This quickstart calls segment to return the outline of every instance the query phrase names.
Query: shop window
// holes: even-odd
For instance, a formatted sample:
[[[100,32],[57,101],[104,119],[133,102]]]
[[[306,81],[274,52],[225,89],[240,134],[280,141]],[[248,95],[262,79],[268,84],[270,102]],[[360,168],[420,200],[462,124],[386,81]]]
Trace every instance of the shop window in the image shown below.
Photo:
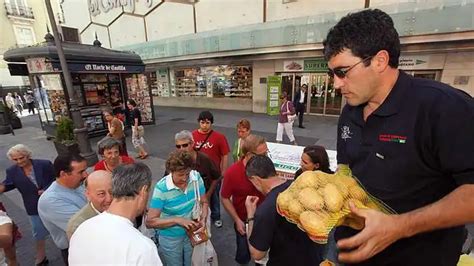
[[[174,84],[176,96],[207,97],[235,97],[252,98],[252,66],[242,66],[220,65],[218,66],[209,66],[197,68],[192,68],[178,69],[174,71]]]
[[[135,100],[136,103],[141,112],[142,122],[145,123],[149,123],[153,121],[153,113],[150,94],[150,89],[149,91],[147,76],[144,74],[125,74],[125,82],[128,94],[128,98]]]

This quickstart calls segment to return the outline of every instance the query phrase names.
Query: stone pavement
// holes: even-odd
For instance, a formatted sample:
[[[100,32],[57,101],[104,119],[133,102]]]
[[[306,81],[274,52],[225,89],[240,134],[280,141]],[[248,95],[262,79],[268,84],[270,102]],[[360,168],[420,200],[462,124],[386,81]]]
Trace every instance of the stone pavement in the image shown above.
[[[152,169],[155,183],[164,174],[164,163],[168,155],[174,148],[174,134],[183,129],[194,130],[197,126],[197,116],[202,109],[161,107],[155,107],[156,125],[146,126],[146,138],[151,156],[143,161]],[[52,141],[47,141],[43,133],[37,116],[33,115],[21,117],[23,128],[15,130],[15,135],[0,135],[0,180],[4,180],[5,174],[4,169],[11,165],[5,155],[9,147],[19,143],[29,146],[33,151],[33,158],[39,158],[53,160],[57,155]],[[264,114],[254,114],[250,112],[211,110],[215,117],[214,129],[226,135],[231,147],[236,138],[235,125],[239,119],[246,118],[251,121],[253,133],[266,137],[268,141],[274,141],[277,122],[276,117],[271,117]],[[5,205],[9,214],[18,225],[24,237],[17,244],[17,255],[20,265],[34,265],[34,241],[31,234],[31,228],[29,220],[26,214],[20,194],[16,190],[2,194],[0,199]],[[305,129],[293,128],[298,144],[307,145],[316,143],[325,146],[330,149],[335,149],[336,142],[335,137],[337,118],[328,118],[312,116],[305,116]],[[214,228],[212,240],[218,254],[220,265],[236,265],[233,259],[235,252],[235,240],[232,220],[226,213],[223,207],[221,207],[222,218],[225,224],[221,229]],[[49,238],[47,244],[47,255],[52,265],[62,265],[60,253]],[[100,137],[90,139],[94,150]],[[133,146],[128,138],[127,146],[130,152]],[[130,155],[136,155],[132,151]]]

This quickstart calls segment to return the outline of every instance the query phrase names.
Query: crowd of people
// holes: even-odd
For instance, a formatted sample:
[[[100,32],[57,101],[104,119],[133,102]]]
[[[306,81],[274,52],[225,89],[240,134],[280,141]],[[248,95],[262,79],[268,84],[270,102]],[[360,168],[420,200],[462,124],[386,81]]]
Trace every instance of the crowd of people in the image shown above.
[[[20,94],[16,92],[12,93],[9,92],[5,97],[5,105],[11,110],[19,115],[21,115],[22,114],[24,110],[28,109],[28,114],[35,114],[35,110],[36,106],[35,99],[32,92],[29,92],[25,93],[22,97]]]
[[[244,118],[236,126],[238,138],[232,149],[233,164],[229,165],[230,148],[225,135],[213,129],[214,117],[208,110],[198,115],[198,129],[177,132],[174,140],[176,149],[167,158],[165,175],[153,186],[152,177],[162,176],[128,156],[124,144],[123,125],[110,110],[104,110],[110,135],[98,144],[102,160],[95,165],[92,173],[88,174],[86,160],[79,155],[58,156],[53,163],[46,160],[33,159],[29,148],[21,144],[11,147],[6,155],[15,163],[7,171],[6,179],[0,187],[0,193],[17,188],[22,195],[36,242],[36,265],[48,265],[45,253],[45,239],[49,234],[60,251],[66,265],[144,265],[191,266],[194,259],[193,252],[211,240],[211,227],[214,234],[223,226],[220,207],[221,203],[233,222],[236,243],[235,260],[239,265],[318,265],[325,260],[352,265],[456,265],[467,233],[463,225],[474,221],[474,206],[472,196],[474,189],[474,127],[459,120],[474,121],[474,103],[472,98],[445,84],[414,78],[397,69],[400,50],[400,42],[391,17],[379,10],[365,10],[344,16],[329,32],[323,44],[330,75],[348,102],[339,118],[337,148],[338,167],[347,164],[366,190],[392,208],[397,214],[387,214],[371,209],[360,209],[350,204],[352,215],[365,221],[362,231],[341,226],[332,231],[327,245],[316,244],[296,225],[289,222],[276,212],[277,195],[289,187],[292,181],[279,176],[270,157],[265,137],[252,134],[250,122]],[[291,127],[297,111],[303,128],[301,106],[305,103],[305,87],[295,105],[283,93],[276,140],[281,142],[284,130],[292,143],[297,144]],[[331,174],[328,156],[324,147],[312,145],[304,148],[296,178],[304,172],[319,170]],[[136,102],[129,100],[128,105],[131,111],[132,142],[142,160],[149,155],[144,148],[144,132]],[[0,244],[8,260],[15,262],[13,224],[4,212],[0,212],[0,235],[8,233],[8,238],[0,238]],[[147,236],[136,228],[150,228],[154,230],[153,238]]]

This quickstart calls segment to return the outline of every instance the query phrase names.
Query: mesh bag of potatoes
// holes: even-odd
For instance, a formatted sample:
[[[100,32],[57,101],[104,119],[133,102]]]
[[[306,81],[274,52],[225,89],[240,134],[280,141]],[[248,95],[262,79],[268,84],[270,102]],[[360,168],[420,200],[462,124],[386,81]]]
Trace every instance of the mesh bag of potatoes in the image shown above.
[[[303,173],[292,183],[288,189],[278,195],[277,202],[277,210],[280,215],[284,217],[290,222],[297,224],[300,229],[306,232],[313,241],[320,244],[326,244],[328,239],[328,234],[334,227],[342,225],[349,226],[360,231],[364,226],[364,221],[352,216],[350,211],[349,202],[353,202],[357,208],[369,208],[378,210],[389,214],[395,212],[380,201],[366,192],[366,191],[356,178],[352,177],[350,169],[344,168],[334,174],[329,174],[319,171],[307,171]]]

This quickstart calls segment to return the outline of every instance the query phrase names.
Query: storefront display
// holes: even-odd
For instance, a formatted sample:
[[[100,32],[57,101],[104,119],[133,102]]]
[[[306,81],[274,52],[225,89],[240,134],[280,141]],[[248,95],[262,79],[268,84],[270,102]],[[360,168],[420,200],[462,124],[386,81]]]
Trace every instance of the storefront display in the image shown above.
[[[147,76],[143,74],[130,74],[125,76],[125,81],[129,99],[134,99],[136,102],[141,113],[142,121],[144,124],[153,122],[153,111],[150,94],[148,89]]]
[[[252,66],[246,66],[218,65],[220,66],[212,66],[189,68],[179,69],[175,69],[171,78],[172,96],[185,97],[212,97],[216,98],[225,97],[229,97],[252,98]]]

